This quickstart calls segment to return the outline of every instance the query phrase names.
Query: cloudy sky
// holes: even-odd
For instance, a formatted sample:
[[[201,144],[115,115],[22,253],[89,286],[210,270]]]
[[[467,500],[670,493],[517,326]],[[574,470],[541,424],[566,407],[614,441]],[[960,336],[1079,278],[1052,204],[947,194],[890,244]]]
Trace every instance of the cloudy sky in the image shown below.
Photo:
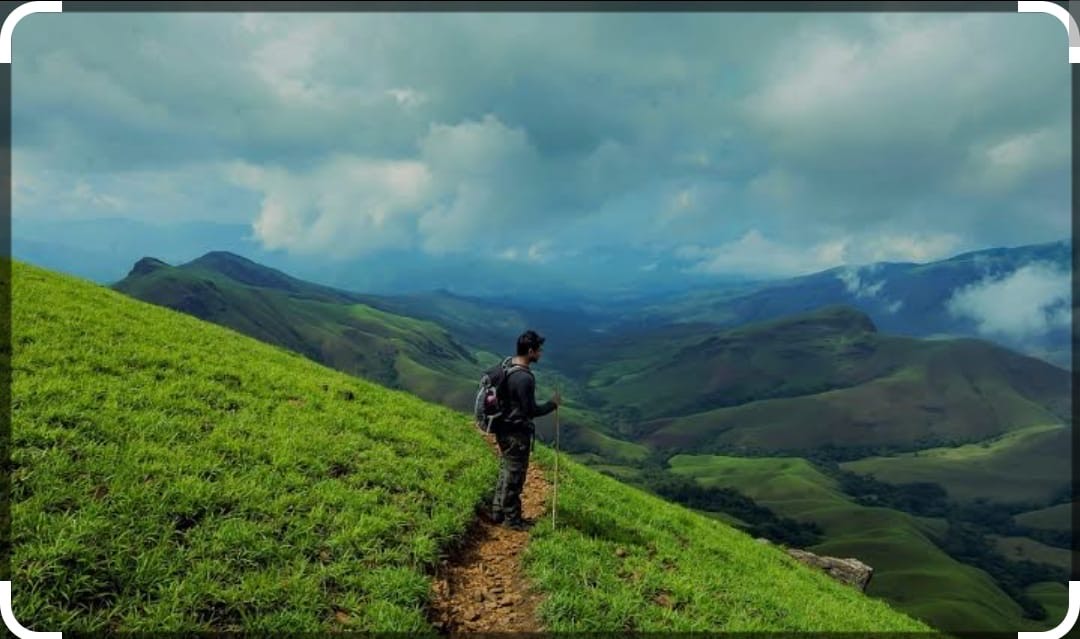
[[[1064,239],[1069,236],[1070,101],[1066,33],[1052,17],[1030,14],[353,14],[72,14],[28,16],[13,37],[13,190],[16,233],[20,219],[129,218],[152,221],[204,220],[247,224],[262,247],[327,260],[363,257],[389,248],[440,256],[482,251],[536,263],[607,246],[629,247],[677,260],[696,273],[788,275],[877,260],[928,261],[966,250]]]

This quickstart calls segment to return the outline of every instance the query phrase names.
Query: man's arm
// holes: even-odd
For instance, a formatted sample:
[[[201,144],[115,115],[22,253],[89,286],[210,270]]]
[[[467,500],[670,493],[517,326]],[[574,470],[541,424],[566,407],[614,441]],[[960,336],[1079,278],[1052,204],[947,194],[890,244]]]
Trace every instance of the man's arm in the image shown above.
[[[557,406],[554,402],[549,401],[538,407],[535,400],[535,382],[531,374],[521,374],[516,376],[511,381],[517,382],[511,386],[518,404],[521,407],[525,417],[529,419],[546,415],[554,411]]]

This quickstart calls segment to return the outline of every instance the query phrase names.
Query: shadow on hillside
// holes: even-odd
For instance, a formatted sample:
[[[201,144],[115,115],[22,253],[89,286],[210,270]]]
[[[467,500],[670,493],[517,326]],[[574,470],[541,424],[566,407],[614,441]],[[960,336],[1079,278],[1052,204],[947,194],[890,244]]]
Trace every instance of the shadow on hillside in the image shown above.
[[[560,528],[568,527],[576,529],[584,535],[600,540],[608,541],[616,544],[623,545],[645,546],[648,542],[637,530],[621,525],[612,517],[601,511],[592,511],[570,510],[565,512],[560,511],[558,515],[558,523]]]

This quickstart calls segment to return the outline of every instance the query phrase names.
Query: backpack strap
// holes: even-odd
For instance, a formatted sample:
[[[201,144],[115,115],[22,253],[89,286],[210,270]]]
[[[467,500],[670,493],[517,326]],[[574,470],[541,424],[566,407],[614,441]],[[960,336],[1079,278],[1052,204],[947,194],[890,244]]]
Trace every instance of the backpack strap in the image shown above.
[[[510,375],[514,372],[519,371],[525,371],[531,376],[535,377],[532,372],[528,367],[516,364],[511,364],[506,370],[505,379],[509,379]]]

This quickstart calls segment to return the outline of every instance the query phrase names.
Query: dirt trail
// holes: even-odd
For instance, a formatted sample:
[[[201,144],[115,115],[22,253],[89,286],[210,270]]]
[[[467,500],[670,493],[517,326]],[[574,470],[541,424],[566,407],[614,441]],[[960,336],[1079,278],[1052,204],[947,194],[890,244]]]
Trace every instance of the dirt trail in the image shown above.
[[[535,612],[541,598],[531,588],[521,568],[521,556],[529,540],[528,531],[515,531],[490,523],[485,517],[478,517],[468,534],[463,547],[440,565],[433,587],[433,601],[430,617],[437,631],[448,633],[469,632],[541,632],[545,630],[537,621]],[[539,520],[551,511],[545,511],[550,485],[533,458],[530,462],[522,495],[523,516],[529,519]],[[488,440],[497,455],[493,440]]]

